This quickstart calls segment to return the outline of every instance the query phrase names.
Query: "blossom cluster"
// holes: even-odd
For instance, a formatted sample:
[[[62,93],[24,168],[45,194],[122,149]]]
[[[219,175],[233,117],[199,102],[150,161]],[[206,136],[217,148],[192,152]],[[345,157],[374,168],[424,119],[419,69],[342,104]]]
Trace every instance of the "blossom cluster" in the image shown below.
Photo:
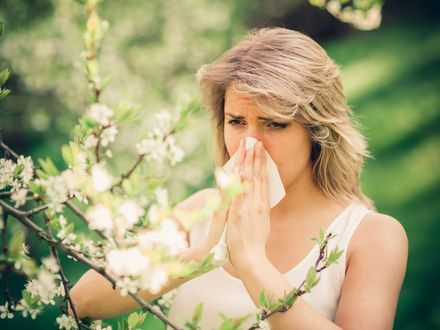
[[[182,160],[184,156],[184,152],[181,148],[177,146],[175,138],[170,133],[172,129],[172,126],[175,120],[168,111],[164,111],[156,114],[156,126],[152,131],[148,133],[146,138],[141,140],[136,146],[138,154],[147,160],[152,160],[161,163],[166,159],[170,160],[170,165],[174,165]]]
[[[352,24],[357,28],[363,30],[370,30],[378,28],[380,26],[382,17],[381,13],[382,5],[378,2],[373,0],[355,1],[354,0],[353,5],[346,5],[350,1],[334,0],[308,0],[311,4],[322,8],[326,8],[328,12],[340,20],[344,22]]]
[[[0,161],[0,190],[8,188],[12,192],[11,197],[15,202],[15,208],[25,204],[28,191],[27,187],[34,174],[32,158],[28,157],[20,156],[16,162],[9,159],[1,158]]]

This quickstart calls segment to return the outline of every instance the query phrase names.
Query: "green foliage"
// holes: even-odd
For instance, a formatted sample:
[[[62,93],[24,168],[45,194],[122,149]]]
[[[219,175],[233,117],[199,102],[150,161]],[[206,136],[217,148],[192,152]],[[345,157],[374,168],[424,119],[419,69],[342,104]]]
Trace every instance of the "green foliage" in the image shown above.
[[[137,313],[138,312],[134,312],[128,315],[127,322],[128,330],[139,330],[141,325],[142,325],[145,320],[147,313],[141,313],[143,312]]]
[[[252,315],[246,315],[242,317],[233,319],[221,313],[220,314],[221,318],[222,316],[223,321],[221,325],[220,326],[219,330],[239,330],[243,329],[241,328],[242,324]]]
[[[37,170],[38,177],[39,176],[43,178],[47,178],[49,176],[55,176],[59,174],[59,172],[52,160],[49,158],[45,158],[47,159],[38,159],[38,161],[40,165],[42,170],[38,169]]]
[[[316,268],[312,266],[313,267],[310,267],[308,272],[306,276],[306,282],[304,286],[304,290],[308,293],[311,292],[311,289],[316,286],[319,282],[320,278],[318,277],[317,276]]]
[[[200,322],[201,320],[203,309],[203,304],[201,303],[199,303],[194,309],[191,321],[187,321],[183,324],[189,329],[187,330],[201,330]]]

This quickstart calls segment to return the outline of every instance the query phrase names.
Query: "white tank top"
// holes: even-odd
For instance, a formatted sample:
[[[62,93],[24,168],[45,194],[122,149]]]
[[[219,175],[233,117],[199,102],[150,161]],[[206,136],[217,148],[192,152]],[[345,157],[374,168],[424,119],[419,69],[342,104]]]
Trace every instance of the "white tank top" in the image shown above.
[[[183,325],[187,320],[191,320],[194,309],[199,303],[203,303],[203,311],[200,324],[202,330],[219,329],[223,320],[220,313],[233,318],[238,318],[249,314],[249,318],[241,325],[243,329],[249,328],[256,320],[257,309],[243,284],[240,280],[226,272],[222,266],[187,282],[176,289],[176,294],[170,309],[168,317],[178,325]],[[328,248],[330,252],[336,246],[344,251],[337,264],[333,264],[321,272],[321,279],[317,286],[312,289],[311,293],[306,293],[301,297],[328,319],[334,321],[343,282],[345,277],[346,263],[346,255],[349,243],[354,232],[358,225],[369,210],[361,204],[352,203],[333,220],[326,230],[326,235],[330,232],[337,236],[329,241]],[[294,268],[283,274],[292,286],[298,287],[305,278],[308,270],[316,261],[319,254],[319,248],[316,244],[313,249]],[[208,227],[208,221],[196,225],[190,232],[190,245],[196,245],[207,235]]]

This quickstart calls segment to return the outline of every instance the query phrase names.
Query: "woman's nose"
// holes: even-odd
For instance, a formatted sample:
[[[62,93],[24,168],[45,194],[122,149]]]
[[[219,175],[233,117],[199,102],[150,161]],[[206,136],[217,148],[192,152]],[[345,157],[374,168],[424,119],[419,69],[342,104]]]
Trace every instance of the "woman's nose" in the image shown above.
[[[262,141],[263,135],[262,137],[262,133],[258,126],[254,126],[250,125],[249,124],[247,132],[247,136],[252,137],[259,141]]]

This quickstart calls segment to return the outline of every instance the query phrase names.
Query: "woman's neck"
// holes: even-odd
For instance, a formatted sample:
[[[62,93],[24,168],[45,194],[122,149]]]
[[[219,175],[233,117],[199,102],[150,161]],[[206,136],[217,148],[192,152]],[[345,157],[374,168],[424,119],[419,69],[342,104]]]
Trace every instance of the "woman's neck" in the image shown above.
[[[320,188],[311,175],[307,177],[307,175],[285,188],[286,192],[286,196],[271,210],[271,221],[274,221],[280,224],[286,222],[306,220],[322,211],[334,209],[336,211],[345,207],[347,203],[337,201],[332,198],[327,196]]]

